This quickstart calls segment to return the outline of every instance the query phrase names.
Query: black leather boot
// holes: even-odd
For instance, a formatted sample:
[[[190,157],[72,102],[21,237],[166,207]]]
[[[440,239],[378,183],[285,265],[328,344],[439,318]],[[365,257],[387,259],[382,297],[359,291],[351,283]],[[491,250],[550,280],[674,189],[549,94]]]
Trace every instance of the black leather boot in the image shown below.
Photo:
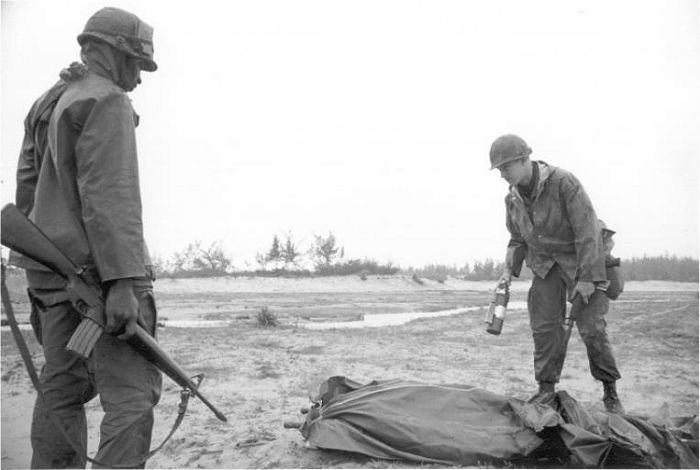
[[[539,388],[536,394],[531,397],[528,401],[529,403],[550,404],[553,400],[555,396],[555,382],[539,382]]]
[[[604,394],[603,401],[606,411],[613,413],[620,414],[624,414],[625,410],[620,401],[616,389],[616,384],[615,380],[610,382],[603,382]]]

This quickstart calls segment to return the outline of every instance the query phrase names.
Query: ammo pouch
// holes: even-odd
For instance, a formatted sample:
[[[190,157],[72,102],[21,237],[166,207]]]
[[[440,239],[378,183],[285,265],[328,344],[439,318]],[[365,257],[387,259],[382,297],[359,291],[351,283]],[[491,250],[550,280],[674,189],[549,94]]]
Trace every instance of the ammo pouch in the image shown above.
[[[606,291],[606,296],[612,300],[616,300],[624,290],[624,281],[620,267],[620,258],[615,258],[606,253],[605,260],[606,277],[609,282],[609,285]]]

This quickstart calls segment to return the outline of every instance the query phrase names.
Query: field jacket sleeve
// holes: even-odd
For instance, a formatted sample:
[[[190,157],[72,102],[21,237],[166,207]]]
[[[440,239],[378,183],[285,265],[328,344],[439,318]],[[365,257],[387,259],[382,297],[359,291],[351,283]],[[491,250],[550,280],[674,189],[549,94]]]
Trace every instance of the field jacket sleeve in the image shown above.
[[[122,93],[111,93],[76,105],[84,108],[79,113],[86,119],[75,146],[77,186],[80,196],[83,221],[94,260],[103,282],[120,278],[145,276],[142,214],[135,135],[134,113],[128,97]]]
[[[519,277],[522,267],[523,261],[525,260],[527,253],[527,245],[517,225],[512,218],[509,202],[510,196],[506,196],[506,225],[507,229],[510,234],[510,239],[507,246],[505,264],[507,269],[509,269],[514,276]]]
[[[580,182],[573,175],[569,174],[561,182],[562,199],[565,204],[565,208],[574,236],[577,266],[576,279],[584,281],[598,282],[606,280],[604,257],[604,250],[601,232],[600,224],[591,202]]]
[[[17,168],[16,179],[16,189],[15,202],[17,207],[23,214],[28,215],[33,207],[34,201],[34,194],[38,178],[38,173],[39,169],[35,157],[35,147],[32,132],[28,127],[29,115],[25,121],[25,132],[21,147]]]

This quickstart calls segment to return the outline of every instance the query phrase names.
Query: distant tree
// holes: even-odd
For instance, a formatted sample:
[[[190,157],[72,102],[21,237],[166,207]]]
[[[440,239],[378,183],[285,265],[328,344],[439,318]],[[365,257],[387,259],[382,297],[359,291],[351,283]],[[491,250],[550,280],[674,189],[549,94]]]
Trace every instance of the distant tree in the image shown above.
[[[163,257],[153,255],[151,258],[152,265],[156,275],[158,277],[166,276],[170,274],[170,270],[168,269],[168,265],[167,261],[162,258]]]
[[[280,242],[278,236],[274,234],[271,247],[266,256],[266,260],[269,262],[279,261],[282,257],[280,246]]]
[[[204,269],[210,270],[214,272],[219,272],[223,273],[228,271],[232,264],[231,258],[227,257],[224,251],[223,245],[221,241],[215,241],[206,249],[200,249],[200,256],[203,262],[202,264]]]
[[[488,258],[483,261],[474,261],[472,270],[465,275],[465,279],[474,280],[494,280],[498,278],[502,272],[504,266],[503,262],[495,262],[492,258]],[[468,265],[465,265],[465,270],[468,270]]]
[[[481,280],[486,279],[486,274],[488,270],[489,264],[488,266],[488,261],[474,261],[472,273],[473,280]],[[491,265],[492,268],[492,262]]]
[[[280,271],[284,266],[285,261],[283,251],[284,249],[280,242],[280,238],[275,234],[269,249],[263,254],[259,252],[256,256],[256,261],[261,267],[263,271],[270,269],[273,271]]]
[[[232,266],[232,260],[225,254],[223,245],[220,241],[216,241],[207,247],[203,247],[201,241],[196,241],[191,243],[182,251],[174,253],[173,264],[173,274],[182,274],[187,273],[205,275],[219,275],[227,273]]]
[[[173,265],[175,273],[181,273],[187,271],[194,270],[195,266],[194,259],[198,250],[201,245],[201,241],[197,241],[190,243],[183,251],[175,252],[173,259]]]
[[[339,250],[344,256],[344,251],[341,247],[337,246],[336,238],[330,231],[327,237],[316,235],[314,235],[315,240],[314,245],[312,248],[312,253],[317,262],[317,266],[329,266],[337,257]]]
[[[255,261],[260,267],[263,271],[266,269],[267,265],[267,254],[265,253],[258,252],[255,256]]]
[[[297,250],[296,244],[292,240],[291,235],[288,235],[284,244],[281,250],[280,256],[286,265],[290,265],[295,266],[297,258],[301,253]]]
[[[487,258],[487,260],[483,263],[482,267],[483,271],[482,277],[485,279],[490,279],[494,278],[495,274],[495,264],[493,259],[489,258]]]

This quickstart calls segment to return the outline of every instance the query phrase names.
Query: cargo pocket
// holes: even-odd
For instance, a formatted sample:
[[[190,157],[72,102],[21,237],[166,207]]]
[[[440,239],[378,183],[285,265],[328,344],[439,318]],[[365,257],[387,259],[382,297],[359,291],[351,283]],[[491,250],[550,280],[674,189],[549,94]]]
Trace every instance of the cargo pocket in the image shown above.
[[[43,332],[40,311],[44,311],[59,304],[71,301],[69,295],[65,290],[41,290],[28,288],[27,291],[31,306],[30,317],[30,323],[36,338],[39,344],[43,346]]]

